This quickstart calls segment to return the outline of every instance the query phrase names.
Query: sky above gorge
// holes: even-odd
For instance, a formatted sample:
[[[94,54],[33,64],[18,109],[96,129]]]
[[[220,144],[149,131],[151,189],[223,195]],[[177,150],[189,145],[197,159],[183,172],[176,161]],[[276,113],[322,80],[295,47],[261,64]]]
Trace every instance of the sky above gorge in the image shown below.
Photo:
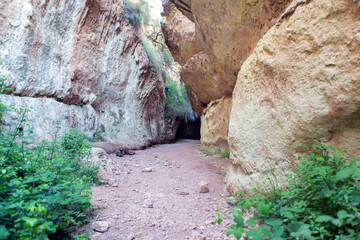
[[[162,8],[162,4],[161,0],[147,0],[150,6],[151,16],[152,14],[153,18],[161,19],[162,17],[161,18],[161,13],[163,9]]]

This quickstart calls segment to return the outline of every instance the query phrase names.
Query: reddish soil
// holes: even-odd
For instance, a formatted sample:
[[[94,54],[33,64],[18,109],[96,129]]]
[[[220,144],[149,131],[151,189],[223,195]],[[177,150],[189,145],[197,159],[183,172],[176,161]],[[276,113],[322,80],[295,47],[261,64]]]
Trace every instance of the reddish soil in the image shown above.
[[[201,152],[200,141],[184,140],[174,144],[170,144],[154,146],[145,150],[137,151],[134,156],[126,155],[120,158],[112,154],[107,162],[112,162],[107,171],[102,171],[101,175],[106,180],[112,179],[109,184],[94,187],[92,203],[98,208],[90,224],[85,227],[95,240],[117,240],[138,239],[155,240],[200,239],[204,240],[217,239],[235,239],[231,237],[226,237],[226,233],[231,221],[230,217],[226,217],[221,225],[216,224],[218,208],[227,212],[230,208],[225,201],[227,194],[223,180],[226,168],[229,164],[229,159],[223,159],[216,157],[206,157]],[[103,233],[93,231],[91,224],[96,221],[106,221],[110,223],[109,229]],[[199,181],[207,181],[211,192],[205,193],[199,193],[196,188]],[[142,172],[143,169],[151,167],[152,172]]]

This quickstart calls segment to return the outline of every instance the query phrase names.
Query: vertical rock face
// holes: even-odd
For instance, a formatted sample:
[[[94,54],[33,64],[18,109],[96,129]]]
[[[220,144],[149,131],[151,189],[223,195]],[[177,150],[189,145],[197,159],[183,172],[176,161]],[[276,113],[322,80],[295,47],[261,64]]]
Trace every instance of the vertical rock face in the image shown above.
[[[187,18],[194,22],[194,17],[191,10],[191,0],[163,0],[163,2],[172,2]]]
[[[203,0],[193,0],[191,3],[191,9],[194,16],[198,35],[204,46],[205,50],[217,72],[227,81],[230,86],[234,87],[236,82],[236,77],[242,64],[249,56],[255,47],[257,42],[268,30],[282,13],[290,1],[290,0],[271,1],[267,0],[217,0],[213,1]]]
[[[211,102],[226,97],[230,97],[236,82],[236,77],[242,64],[251,54],[259,40],[274,24],[290,2],[290,0],[273,1],[265,0],[246,0],[242,1],[236,0],[194,0],[182,1],[172,0],[165,3],[165,10],[166,22],[162,24],[166,42],[177,61],[182,65],[181,74],[182,79],[189,90],[190,100],[194,108],[200,116],[204,108]],[[194,41],[201,41],[203,50],[195,49],[188,46],[194,46]],[[212,122],[224,120],[222,115],[212,115]],[[201,134],[211,136],[212,132],[206,133],[210,128],[204,127]],[[193,36],[195,31],[197,38],[190,38],[187,36]],[[212,145],[216,145],[216,139]]]
[[[360,154],[359,140],[360,136],[360,71],[358,66],[360,61],[360,2],[347,0],[330,1],[324,0],[284,0],[280,1],[230,0],[193,0],[187,2],[192,14],[190,18],[195,24],[195,30],[204,47],[204,51],[194,54],[183,67],[181,75],[191,90],[193,106],[202,111],[202,142],[212,142],[204,138],[217,139],[213,133],[217,129],[223,129],[226,114],[220,113],[220,101],[209,102],[226,95],[220,87],[232,87],[236,84],[232,94],[232,105],[230,117],[228,141],[233,165],[227,175],[227,183],[230,188],[246,190],[255,186],[266,178],[266,172],[272,171],[280,182],[296,167],[298,156],[306,151],[302,146],[311,144],[311,138],[318,137],[325,143],[340,148],[347,148],[349,153]],[[209,107],[203,110],[208,103]]]
[[[172,4],[168,4],[167,21],[161,23],[162,29],[165,39],[167,45],[173,56],[175,61],[184,66],[186,62],[195,54],[203,50],[203,47],[201,42],[197,36],[195,30],[195,24],[186,17]]]
[[[186,86],[194,92],[199,100],[206,105],[210,103],[211,101],[219,99],[225,96],[231,96],[232,92],[232,89],[220,75],[216,72],[212,66],[206,53],[203,51],[195,55],[187,61],[186,65],[182,67],[180,75]]]
[[[57,0],[52,1],[4,0],[0,2],[0,28],[2,36],[6,36],[8,40],[2,52],[10,77],[7,83],[14,91],[12,96],[6,96],[7,101],[11,101],[17,106],[24,105],[24,102],[35,109],[42,109],[49,120],[59,119],[65,127],[78,127],[86,131],[89,136],[96,132],[111,141],[132,146],[146,145],[156,142],[160,142],[166,139],[166,122],[164,118],[164,110],[165,98],[163,82],[157,75],[150,66],[148,58],[134,29],[122,15],[123,8],[121,0],[91,0],[85,1],[77,0],[73,1]],[[42,126],[42,119],[40,116],[33,125],[40,127],[36,131],[46,130]],[[92,122],[91,127],[80,119],[84,119],[88,122]]]
[[[318,0],[303,4],[299,4],[285,15],[259,42],[254,52],[241,67],[234,92],[229,131],[229,144],[233,166],[227,177],[228,183],[232,182],[240,185],[242,189],[249,189],[262,180],[266,171],[272,170],[280,181],[297,165],[297,156],[304,151],[303,145],[309,145],[311,137],[319,137],[325,144],[329,143],[341,148],[345,147],[352,153],[359,153],[360,125],[360,71],[359,67],[360,57],[360,10],[356,2],[345,0],[330,1],[324,0]]]
[[[230,96],[226,98],[222,98],[218,100],[211,102],[206,109],[205,109],[201,118],[201,143],[203,147],[209,150],[214,150],[214,148],[220,148],[224,150],[228,150],[228,144],[227,139],[228,137],[229,123],[231,108],[231,104],[232,100]]]

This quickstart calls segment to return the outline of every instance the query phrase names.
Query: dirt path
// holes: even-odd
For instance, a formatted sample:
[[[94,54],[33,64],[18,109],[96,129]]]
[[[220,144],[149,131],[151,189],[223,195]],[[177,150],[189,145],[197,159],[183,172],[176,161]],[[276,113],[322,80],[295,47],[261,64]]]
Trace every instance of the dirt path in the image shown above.
[[[100,221],[108,221],[110,226],[106,232],[102,233],[94,231],[90,223],[86,228],[92,233],[92,239],[98,240],[147,239],[159,240],[168,239],[174,240],[181,239],[228,239],[225,234],[230,223],[230,219],[225,218],[224,223],[220,225],[215,224],[217,217],[217,209],[228,211],[229,207],[225,200],[227,193],[224,189],[224,178],[225,168],[229,165],[229,160],[216,157],[207,157],[200,154],[200,141],[184,140],[174,144],[155,146],[138,152],[133,156],[126,155],[120,158],[113,155],[106,157],[105,164],[106,169],[100,174],[110,183],[93,188],[93,196],[92,203],[99,208],[91,222]],[[200,193],[196,190],[199,181],[206,181],[211,191],[207,193]],[[142,172],[146,168],[151,168],[152,172]]]

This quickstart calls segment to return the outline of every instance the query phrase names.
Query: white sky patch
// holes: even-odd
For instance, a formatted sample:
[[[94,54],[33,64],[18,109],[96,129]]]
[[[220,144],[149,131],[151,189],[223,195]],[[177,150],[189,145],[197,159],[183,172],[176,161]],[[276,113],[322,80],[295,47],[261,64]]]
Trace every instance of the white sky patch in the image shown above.
[[[150,8],[151,14],[153,18],[156,18],[160,20],[162,18],[161,15],[162,10],[163,12],[162,4],[161,0],[147,0],[150,6]]]

